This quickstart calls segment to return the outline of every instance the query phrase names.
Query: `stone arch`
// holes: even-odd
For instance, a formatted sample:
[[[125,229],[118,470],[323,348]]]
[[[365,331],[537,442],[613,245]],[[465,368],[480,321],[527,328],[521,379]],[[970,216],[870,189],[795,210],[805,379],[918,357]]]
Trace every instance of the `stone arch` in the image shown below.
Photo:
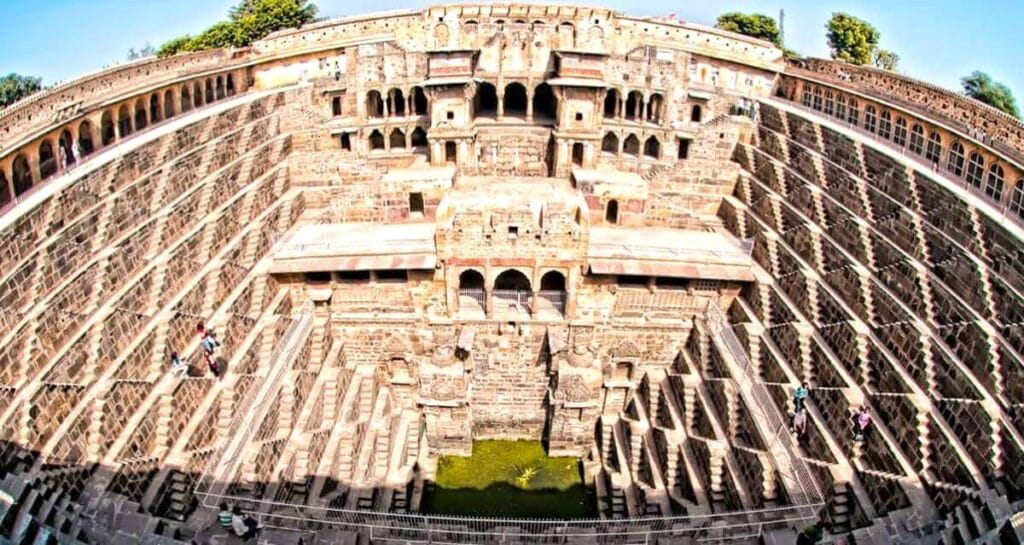
[[[148,119],[145,101],[141,98],[136,101],[135,105],[134,124],[135,130],[141,130],[146,128],[148,124]]]
[[[832,91],[833,90],[829,89],[825,91],[824,102],[824,110],[823,110],[826,115],[832,115],[834,112],[834,96]]]
[[[384,106],[384,102],[380,92],[376,90],[370,90],[366,96],[366,104],[367,116],[372,118],[383,117],[385,109]]]
[[[864,127],[868,132],[875,133],[877,130],[877,113],[875,108],[872,104],[865,107],[864,123]]]
[[[634,134],[629,134],[626,138],[623,144],[623,153],[634,157],[638,157],[640,153],[640,139]]]
[[[658,159],[660,158],[661,145],[658,139],[654,136],[650,136],[644,143],[644,155],[651,158]]]
[[[374,129],[368,137],[370,151],[383,150],[385,149],[385,142],[384,137],[380,130]]]
[[[480,82],[477,87],[474,99],[474,112],[475,116],[488,117],[493,117],[497,113],[498,99],[495,86],[488,82]]]
[[[550,85],[546,82],[540,84],[535,88],[532,100],[533,114],[535,118],[557,119],[558,106],[557,99]]]
[[[879,128],[878,133],[882,138],[891,139],[892,135],[892,113],[888,110],[883,110],[879,116]]]
[[[859,104],[857,100],[853,98],[850,98],[848,106],[847,115],[847,121],[851,124],[855,126],[859,126],[859,122],[860,115]]]
[[[582,166],[584,161],[584,155],[585,151],[583,143],[577,142],[573,143],[571,153],[571,158],[573,165]]]
[[[180,111],[183,113],[191,110],[193,106],[188,84],[185,85],[183,85],[180,91]]]
[[[198,108],[204,104],[203,99],[203,93],[202,86],[200,82],[194,82],[193,87],[193,91],[192,95],[193,99],[193,107]]]
[[[926,159],[937,165],[941,161],[942,142],[942,138],[938,131],[933,131],[929,136],[925,153]]]
[[[402,90],[398,88],[393,88],[388,91],[388,108],[389,116],[405,116],[406,112],[405,96]]]
[[[602,138],[602,152],[614,154],[618,154],[618,149],[619,141],[618,136],[613,132],[609,132]]]
[[[642,119],[643,113],[641,110],[643,99],[642,94],[638,91],[632,91],[627,94],[625,109],[625,118],[628,119],[633,120]]]
[[[965,179],[969,184],[977,189],[982,189],[983,177],[985,169],[985,161],[982,155],[976,151],[972,151],[969,157]]]
[[[613,119],[619,116],[621,104],[621,93],[616,89],[612,88],[607,91],[604,101],[603,114],[603,118]]]
[[[575,48],[575,26],[570,22],[566,21],[560,23],[558,26],[558,36],[559,48],[564,49],[571,49]]]
[[[470,19],[463,23],[462,28],[466,33],[470,34],[474,34],[478,31],[479,25],[478,21]]]
[[[12,166],[12,180],[15,196],[20,196],[30,189],[34,183],[31,170],[28,159],[22,154],[18,154],[14,159]]]
[[[566,277],[561,271],[552,270],[545,273],[540,280],[540,291],[566,291]]]
[[[1010,211],[1016,215],[1019,219],[1024,219],[1024,179],[1019,179],[1013,186],[1009,206]]]
[[[442,48],[447,47],[449,41],[450,33],[448,26],[443,23],[439,23],[434,27],[433,34],[437,46]]]
[[[924,149],[924,127],[919,123],[914,123],[911,128],[909,140],[909,148],[911,152],[919,155],[923,153]]]
[[[505,86],[503,99],[504,115],[515,115],[525,117],[528,103],[526,86],[518,82],[512,82]]]
[[[132,133],[132,118],[127,105],[121,105],[118,111],[118,138],[124,138]]]
[[[411,91],[413,109],[412,113],[416,115],[427,115],[429,110],[429,105],[427,97],[422,87],[418,86],[414,86]]]
[[[116,138],[116,132],[113,117],[110,111],[105,111],[101,117],[100,141],[102,146],[107,146],[114,142]]]
[[[79,123],[78,132],[78,141],[82,156],[90,155],[95,149],[92,123],[87,119]]]
[[[702,109],[700,105],[694,104],[691,109],[690,120],[692,122],[696,122],[698,123],[702,121]]]
[[[499,290],[524,291],[531,291],[531,282],[527,275],[516,269],[507,269],[498,274],[494,282],[494,289]]]
[[[38,150],[38,159],[40,178],[45,179],[57,172],[58,168],[57,161],[54,152],[53,146],[49,139],[44,139],[40,144]]]
[[[647,104],[646,119],[651,122],[658,123],[662,117],[662,112],[664,105],[664,97],[659,93],[653,93],[650,97]]]
[[[160,98],[157,92],[149,97],[149,118],[154,125],[162,119],[162,110],[160,104]]]
[[[895,123],[893,134],[893,140],[896,145],[901,146],[906,145],[908,136],[907,125],[906,119],[901,116],[898,116]]]
[[[204,99],[206,104],[214,103],[215,97],[214,92],[213,83],[210,79],[206,79],[204,83]]]
[[[605,215],[605,222],[611,224],[617,224],[619,220],[619,208],[617,200],[613,199],[606,204]]]
[[[13,198],[10,188],[8,184],[8,179],[6,173],[2,170],[0,170],[0,207],[4,206],[11,202]]]
[[[400,128],[393,128],[389,136],[389,145],[392,150],[397,149],[403,149],[406,147],[405,134]]]
[[[989,169],[985,187],[985,194],[994,201],[998,201],[1001,199],[1004,185],[1004,170],[999,164],[993,163]]]
[[[233,74],[227,74],[225,79],[226,91],[227,96],[234,96],[236,92]]]
[[[964,146],[959,142],[954,142],[950,147],[947,162],[947,170],[960,178],[964,173],[965,152]]]
[[[428,146],[427,134],[424,128],[417,126],[411,134],[411,143],[412,147],[424,147]]]
[[[163,98],[163,119],[169,119],[175,116],[175,112],[174,105],[175,107],[174,95],[173,90],[169,89],[165,91]]]
[[[215,95],[217,100],[223,99],[225,95],[223,80],[223,76],[217,76],[215,82]]]
[[[485,287],[483,274],[474,269],[466,269],[460,273],[458,280],[458,289],[461,290],[465,289],[472,290],[484,290]]]

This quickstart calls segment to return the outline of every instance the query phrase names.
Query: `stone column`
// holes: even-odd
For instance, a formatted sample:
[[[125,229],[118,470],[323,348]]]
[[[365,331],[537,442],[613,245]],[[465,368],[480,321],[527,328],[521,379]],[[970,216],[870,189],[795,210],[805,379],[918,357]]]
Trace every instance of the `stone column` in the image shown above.
[[[533,103],[533,99],[534,93],[528,90],[527,95],[527,103],[526,107],[527,107],[526,113],[527,121],[532,123],[533,119],[534,113]]]

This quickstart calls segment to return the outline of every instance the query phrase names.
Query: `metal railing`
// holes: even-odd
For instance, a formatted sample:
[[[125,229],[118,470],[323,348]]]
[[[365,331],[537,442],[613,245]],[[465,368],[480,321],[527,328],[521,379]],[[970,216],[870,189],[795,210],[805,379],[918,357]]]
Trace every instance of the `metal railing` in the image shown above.
[[[552,312],[564,315],[567,298],[566,292],[559,290],[539,290],[536,295],[536,303],[538,312]]]
[[[530,313],[531,309],[531,305],[532,293],[527,290],[522,290],[494,289],[491,294],[494,313],[517,312]]]
[[[472,310],[485,311],[486,307],[486,293],[484,289],[460,288],[458,291],[459,301],[458,299],[459,310]]]
[[[712,301],[708,306],[705,322],[711,334],[722,342],[737,365],[739,371],[733,376],[742,398],[752,412],[751,416],[754,421],[764,418],[767,429],[762,430],[767,448],[774,459],[776,469],[780,472],[790,497],[798,503],[824,505],[824,496],[814,476],[788,431],[788,423],[775,403],[749,358],[746,351],[716,301]]]
[[[662,256],[682,261],[699,261],[710,264],[732,260],[744,260],[750,257],[753,246],[753,240],[740,240],[728,238],[722,241],[726,248],[716,249],[664,246],[632,246],[627,244],[590,242],[591,258],[595,257],[592,250],[599,249],[603,251],[599,259],[613,259],[617,257],[634,258],[639,253],[645,257]],[[729,244],[734,241],[738,243],[734,246]],[[604,252],[611,254],[606,256]]]

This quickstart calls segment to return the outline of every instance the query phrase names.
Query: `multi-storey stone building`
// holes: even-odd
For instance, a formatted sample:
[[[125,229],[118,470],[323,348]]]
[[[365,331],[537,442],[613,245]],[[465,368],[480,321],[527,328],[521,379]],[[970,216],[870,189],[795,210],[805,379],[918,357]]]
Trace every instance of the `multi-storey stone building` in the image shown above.
[[[136,61],[68,82],[0,111],[0,421],[4,535],[15,542],[167,543],[210,539],[211,508],[225,499],[263,517],[269,543],[430,540],[442,542],[565,540],[794,540],[792,529],[820,521],[831,534],[870,543],[1014,539],[1024,483],[1024,332],[1024,231],[1024,125],[982,105],[896,74],[820,60],[788,64],[772,44],[692,24],[576,6],[460,4],[331,20],[269,36],[246,49]],[[475,438],[541,439],[551,454],[579,457],[598,518],[567,522],[448,519],[421,512],[439,455],[468,453]],[[808,438],[799,444],[786,429],[794,390],[810,385]],[[201,321],[218,333],[222,377],[207,373],[195,327]],[[862,405],[875,416],[863,442],[852,439],[850,417]],[[172,352],[191,365],[184,375],[170,370]]]

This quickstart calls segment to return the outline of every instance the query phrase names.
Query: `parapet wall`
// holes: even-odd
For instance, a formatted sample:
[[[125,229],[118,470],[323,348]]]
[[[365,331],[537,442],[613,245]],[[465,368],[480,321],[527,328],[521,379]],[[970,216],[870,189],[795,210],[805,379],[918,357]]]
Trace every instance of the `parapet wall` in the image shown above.
[[[937,116],[951,122],[959,129],[971,132],[982,131],[996,148],[1019,157],[1024,155],[1024,123],[990,106],[957,93],[923,81],[883,70],[822,59],[807,59],[788,66],[786,72],[831,81],[847,87],[852,87],[869,95],[887,97],[909,108]]]

